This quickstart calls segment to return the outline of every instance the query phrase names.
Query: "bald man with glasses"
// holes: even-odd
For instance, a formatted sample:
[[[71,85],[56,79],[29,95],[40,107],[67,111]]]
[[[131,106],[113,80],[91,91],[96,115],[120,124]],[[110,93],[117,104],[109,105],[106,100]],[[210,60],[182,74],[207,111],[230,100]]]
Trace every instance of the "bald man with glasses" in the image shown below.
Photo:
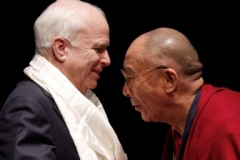
[[[143,120],[147,122],[158,122],[170,124],[170,129],[166,139],[165,145],[162,156],[162,160],[239,160],[240,156],[240,93],[225,87],[219,87],[209,84],[205,84],[202,75],[202,64],[199,60],[198,53],[187,37],[177,30],[170,28],[158,28],[141,35],[134,40],[129,47],[126,53],[123,65],[122,73],[125,79],[125,83],[123,87],[123,94],[130,99],[131,103],[135,110],[140,112]]]

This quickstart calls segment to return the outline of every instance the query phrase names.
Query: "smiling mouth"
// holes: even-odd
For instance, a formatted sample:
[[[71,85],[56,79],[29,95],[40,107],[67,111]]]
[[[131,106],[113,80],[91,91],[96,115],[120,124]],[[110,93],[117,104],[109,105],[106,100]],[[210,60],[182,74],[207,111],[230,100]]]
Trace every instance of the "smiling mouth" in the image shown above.
[[[98,74],[102,73],[99,71],[98,71],[94,71]]]
[[[102,71],[102,69],[95,69],[94,71],[94,69],[92,70],[98,74],[100,74]]]
[[[100,75],[100,72],[94,71],[96,74]]]
[[[98,70],[92,69],[92,73],[93,72],[99,76],[101,75],[99,74],[103,71],[102,70]]]

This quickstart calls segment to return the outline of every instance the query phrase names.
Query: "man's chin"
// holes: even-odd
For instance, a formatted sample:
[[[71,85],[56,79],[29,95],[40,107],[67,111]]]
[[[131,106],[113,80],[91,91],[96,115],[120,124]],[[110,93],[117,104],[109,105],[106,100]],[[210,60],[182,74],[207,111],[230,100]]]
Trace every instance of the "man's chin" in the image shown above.
[[[141,113],[141,115],[142,119],[146,122],[151,122],[151,120],[150,120],[149,116],[145,116],[145,115]]]
[[[97,81],[93,81],[88,85],[89,87],[87,88],[91,89],[95,89],[97,86],[98,85]]]

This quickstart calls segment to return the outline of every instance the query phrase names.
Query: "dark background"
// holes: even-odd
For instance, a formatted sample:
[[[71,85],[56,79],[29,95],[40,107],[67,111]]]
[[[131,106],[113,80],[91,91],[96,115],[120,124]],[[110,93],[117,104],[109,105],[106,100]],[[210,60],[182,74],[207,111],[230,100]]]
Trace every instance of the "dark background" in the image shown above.
[[[156,0],[140,1],[88,0],[88,2],[95,4],[104,10],[109,22],[111,43],[109,48],[109,52],[112,64],[104,70],[102,74],[95,92],[99,97],[108,115],[110,122],[118,135],[126,153],[128,154],[129,160],[155,160],[159,159],[161,154],[164,140],[168,126],[161,123],[144,122],[139,113],[134,110],[130,103],[129,99],[122,96],[122,88],[124,80],[120,72],[125,53],[129,45],[136,37],[145,32],[160,27],[169,27],[177,29],[186,35],[192,42],[199,53],[200,59],[204,65],[203,74],[206,83],[227,87],[234,90],[240,91],[240,84],[239,71],[240,67],[239,56],[239,5],[230,1],[224,2],[213,2],[209,3],[205,2],[195,2],[187,3],[183,1],[154,1]],[[47,5],[54,1],[46,0],[22,1],[13,0],[2,5],[2,7],[5,11],[1,15],[1,26],[2,30],[1,37],[1,56],[2,60],[1,67],[2,72],[1,77],[1,107],[10,91],[15,87],[17,82],[23,78],[23,70],[28,64],[34,54],[33,25],[34,21]]]

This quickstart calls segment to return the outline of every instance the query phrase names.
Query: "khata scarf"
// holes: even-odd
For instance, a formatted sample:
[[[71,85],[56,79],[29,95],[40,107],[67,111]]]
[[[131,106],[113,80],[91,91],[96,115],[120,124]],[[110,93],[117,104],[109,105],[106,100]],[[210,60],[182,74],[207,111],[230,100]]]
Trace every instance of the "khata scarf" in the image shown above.
[[[75,87],[59,70],[43,57],[37,54],[36,53],[31,61],[29,66],[24,69],[24,73],[30,78],[41,86],[49,93],[50,93],[57,105],[63,117],[69,131],[72,137],[78,152],[79,156],[81,160],[127,160],[127,156],[124,152],[122,147],[116,134],[109,122],[107,116],[103,107],[97,96],[89,89],[84,95],[75,88]]]

